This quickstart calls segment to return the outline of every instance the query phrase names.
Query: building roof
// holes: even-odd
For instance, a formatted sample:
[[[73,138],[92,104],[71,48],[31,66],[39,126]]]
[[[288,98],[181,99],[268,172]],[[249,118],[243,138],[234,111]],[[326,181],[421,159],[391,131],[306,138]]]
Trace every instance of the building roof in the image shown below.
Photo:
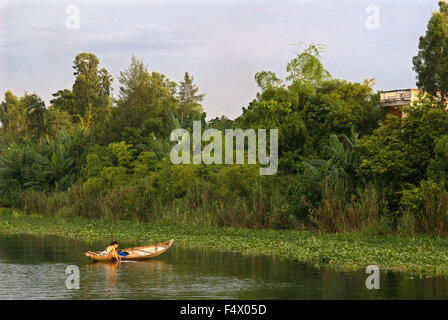
[[[379,93],[387,93],[391,92],[404,91],[419,91],[419,89],[411,88],[407,89],[399,89],[391,90],[379,91]]]

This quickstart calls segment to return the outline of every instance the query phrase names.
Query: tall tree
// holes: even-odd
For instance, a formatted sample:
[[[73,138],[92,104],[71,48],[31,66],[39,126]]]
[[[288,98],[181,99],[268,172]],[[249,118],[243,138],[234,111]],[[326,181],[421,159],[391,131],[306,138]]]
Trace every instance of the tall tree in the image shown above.
[[[413,68],[417,73],[417,86],[424,91],[440,98],[442,103],[446,101],[448,97],[448,8],[448,3],[440,0],[439,5],[440,10],[433,13],[428,23],[425,36],[420,37],[419,44],[419,50],[417,56],[413,57]]]
[[[148,130],[152,132],[158,132],[160,127],[164,127],[163,120],[167,118],[168,111],[173,111],[178,103],[175,97],[177,84],[162,74],[154,71],[150,72],[145,64],[140,60],[133,56],[130,64],[125,70],[120,72],[118,79],[120,84],[117,104],[117,108],[113,108],[111,116],[107,124],[107,128],[104,133],[101,139],[104,142],[120,141],[132,132],[133,141],[141,140],[141,135],[146,134]]]
[[[45,117],[47,110],[44,103],[41,98],[34,93],[32,94],[25,93],[25,95],[19,99],[10,91],[5,92],[5,99],[0,106],[0,119],[4,131],[10,134],[23,137],[38,137],[44,134],[46,130],[45,125]]]
[[[140,60],[133,56],[129,67],[125,70],[120,72],[118,79],[120,83],[118,106],[125,108],[137,108],[143,111],[159,111],[164,106],[173,102],[176,89],[176,83],[168,79],[165,75],[153,71],[152,73],[148,71],[148,67]]]
[[[316,84],[328,79],[332,77],[330,74],[324,67],[321,61],[321,54],[324,49],[324,46],[319,44],[311,44],[308,48],[297,54],[297,56],[290,61],[287,66],[287,72],[289,72],[289,77],[288,75],[287,80],[294,82],[298,80],[312,82],[310,83]]]
[[[274,72],[270,71],[260,71],[262,72],[257,72],[255,75],[255,80],[257,84],[263,91],[269,88],[270,87],[279,87],[283,85],[282,80],[278,78]]]
[[[199,89],[198,86],[193,83],[194,78],[186,72],[184,76],[184,81],[180,82],[178,94],[177,96],[179,100],[180,109],[185,113],[183,114],[188,114],[193,111],[198,111],[202,112],[203,110],[201,103],[205,95],[206,94],[198,94]]]
[[[60,90],[53,94],[51,95],[55,98],[51,100],[50,101],[51,105],[56,109],[58,110],[67,112],[72,115],[79,113],[79,109],[78,111],[75,103],[74,96],[74,95],[72,91],[68,89],[63,89],[65,90]]]
[[[45,115],[47,112],[44,101],[38,96],[34,93],[35,94],[26,94],[21,100],[24,110],[26,110],[26,129],[28,137],[39,137],[43,135],[46,131],[44,119]]]
[[[5,94],[4,100],[0,106],[0,120],[4,131],[10,134],[20,134],[25,128],[26,117],[25,110],[20,108],[19,101],[18,97],[8,90]]]
[[[101,118],[106,114],[111,103],[111,88],[112,78],[105,68],[98,70],[99,60],[93,53],[80,53],[75,57],[73,68],[75,70],[74,74],[76,77],[73,87],[73,93],[75,105],[76,107],[74,111],[78,116],[86,119],[90,117],[97,119]]]

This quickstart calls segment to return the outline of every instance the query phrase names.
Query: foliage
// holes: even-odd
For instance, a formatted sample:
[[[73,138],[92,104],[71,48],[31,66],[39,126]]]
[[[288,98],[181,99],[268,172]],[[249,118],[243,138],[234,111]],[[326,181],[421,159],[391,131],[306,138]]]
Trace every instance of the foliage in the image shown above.
[[[429,164],[427,168],[427,177],[431,180],[436,181],[446,188],[448,186],[447,182],[448,174],[448,135],[443,135],[435,141],[435,145],[434,150],[435,156],[431,159]]]
[[[412,216],[412,229],[420,233],[426,233],[444,237],[448,234],[448,191],[433,181],[429,180],[430,181],[422,181],[418,187],[412,186],[409,188],[402,191],[403,195],[400,202],[402,209],[405,214]]]
[[[294,82],[297,81],[311,82],[312,84],[316,84],[328,79],[331,77],[328,71],[324,67],[320,60],[320,55],[324,48],[324,46],[320,44],[312,44],[300,53],[288,63],[287,68],[287,72],[289,72],[287,79]]]
[[[254,76],[260,90],[235,121],[222,116],[208,121],[201,105],[204,95],[187,72],[179,85],[161,73],[150,70],[142,61],[133,56],[130,64],[118,77],[119,87],[117,99],[113,100],[110,73],[100,66],[99,59],[93,53],[81,53],[76,56],[73,65],[75,78],[72,88],[56,91],[48,109],[35,93],[18,97],[8,90],[0,107],[0,206],[24,208],[26,212],[47,215],[146,221],[170,224],[243,227],[250,228],[305,229],[331,233],[359,231],[368,234],[406,234],[424,233],[446,236],[446,204],[448,161],[448,114],[431,95],[423,95],[407,110],[405,119],[387,116],[379,104],[379,94],[374,91],[374,78],[358,83],[332,78],[321,61],[323,46],[313,44],[296,55],[287,65],[288,76],[283,80],[271,71],[260,71]],[[202,129],[278,129],[279,170],[275,176],[260,176],[260,164],[212,164],[173,165],[170,160],[171,147],[170,134],[174,129],[184,129],[191,134],[194,121],[200,121]],[[272,146],[269,138],[267,148]]]
[[[86,121],[92,116],[93,121],[99,121],[100,119],[108,114],[108,109],[112,100],[110,99],[112,78],[106,69],[98,69],[99,64],[99,60],[93,53],[80,53],[75,58],[73,64],[74,74],[76,78],[72,89],[75,108],[72,114]]]
[[[21,136],[25,138],[38,138],[46,133],[45,121],[47,110],[45,107],[45,103],[35,93],[31,94],[25,93],[25,95],[19,99],[10,91],[5,92],[5,100],[1,103],[0,110],[0,120],[4,129],[8,134]]]
[[[414,70],[417,74],[417,86],[432,95],[440,98],[442,103],[446,102],[448,97],[448,70],[445,62],[448,58],[448,3],[445,1],[439,1],[439,10],[433,13],[428,23],[425,36],[420,37],[418,54],[413,59]]]
[[[189,75],[187,71],[184,76],[184,81],[180,81],[177,97],[179,101],[179,107],[182,112],[187,115],[193,111],[197,111],[202,112],[203,110],[201,103],[204,98],[205,94],[198,94],[199,89],[197,85],[193,84],[194,77]]]
[[[260,71],[262,72],[257,72],[255,75],[255,80],[257,84],[262,90],[264,92],[268,89],[274,87],[279,87],[283,85],[282,80],[278,78],[274,72],[270,71]]]

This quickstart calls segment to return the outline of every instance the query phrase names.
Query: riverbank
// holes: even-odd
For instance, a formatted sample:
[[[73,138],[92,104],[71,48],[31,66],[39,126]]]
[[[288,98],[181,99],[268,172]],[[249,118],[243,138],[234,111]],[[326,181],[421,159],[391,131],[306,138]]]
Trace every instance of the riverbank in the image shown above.
[[[125,240],[149,243],[163,241],[172,238],[176,240],[175,244],[188,247],[212,247],[225,251],[230,251],[248,255],[265,255],[281,258],[291,259],[321,267],[330,267],[340,270],[355,270],[364,269],[369,265],[379,265],[381,269],[406,272],[412,275],[421,277],[448,276],[448,239],[443,239],[424,236],[412,238],[406,238],[394,236],[367,236],[356,234],[329,234],[321,235],[305,231],[277,230],[256,230],[233,228],[201,227],[181,225],[165,225],[127,221],[111,221],[80,218],[56,218],[37,215],[26,215],[18,210],[0,209],[0,233],[18,233],[58,235],[87,240]]]

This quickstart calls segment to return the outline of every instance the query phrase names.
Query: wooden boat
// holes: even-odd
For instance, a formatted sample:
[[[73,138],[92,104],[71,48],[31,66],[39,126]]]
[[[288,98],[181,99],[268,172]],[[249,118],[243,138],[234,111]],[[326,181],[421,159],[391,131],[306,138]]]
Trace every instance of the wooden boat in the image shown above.
[[[122,260],[140,260],[152,258],[157,256],[163,253],[170,248],[174,241],[172,238],[171,240],[164,242],[156,244],[144,246],[130,248],[118,250],[128,254],[125,256],[121,256]],[[95,261],[109,261],[111,262],[116,260],[112,255],[104,256],[100,255],[101,251],[95,252],[89,251],[85,253],[86,256]]]

